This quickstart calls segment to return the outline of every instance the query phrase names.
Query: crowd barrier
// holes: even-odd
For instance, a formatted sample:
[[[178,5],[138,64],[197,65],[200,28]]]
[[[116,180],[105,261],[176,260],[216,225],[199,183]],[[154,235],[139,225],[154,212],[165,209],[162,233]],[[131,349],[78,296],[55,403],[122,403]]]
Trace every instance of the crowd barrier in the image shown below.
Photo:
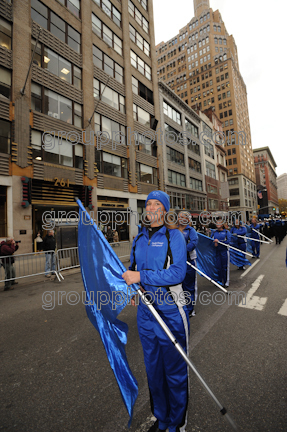
[[[11,281],[23,278],[31,277],[39,275],[45,274],[45,268],[46,258],[45,253],[56,253],[53,251],[48,251],[44,252],[39,252],[23,254],[17,254],[9,256],[1,256],[0,259],[1,266],[0,271],[0,282]],[[57,264],[54,272],[59,280],[60,280],[57,270]]]
[[[80,267],[77,247],[73,247],[74,248],[58,249],[56,252],[52,251],[28,253],[29,254],[16,254],[9,256],[0,256],[0,282],[11,281],[18,279],[30,277],[45,274],[46,253],[55,253],[56,260],[54,273],[59,281],[63,280],[64,278],[62,274],[63,271]],[[129,259],[132,244],[128,241],[124,241],[122,242],[110,243],[110,245],[120,259]]]

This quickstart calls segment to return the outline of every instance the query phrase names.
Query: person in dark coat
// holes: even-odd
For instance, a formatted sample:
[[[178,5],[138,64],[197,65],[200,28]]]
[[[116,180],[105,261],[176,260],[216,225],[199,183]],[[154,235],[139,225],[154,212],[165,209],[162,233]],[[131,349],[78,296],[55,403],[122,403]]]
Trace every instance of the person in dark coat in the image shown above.
[[[19,283],[15,281],[15,277],[16,277],[14,265],[14,257],[12,256],[14,252],[18,250],[19,246],[15,242],[13,238],[14,237],[11,237],[6,239],[6,241],[1,242],[1,247],[0,254],[1,258],[2,256],[1,263],[5,270],[5,280],[4,291],[15,289],[11,286]]]
[[[46,261],[45,266],[45,276],[49,278],[51,277],[50,272],[55,272],[55,261],[56,261],[54,252],[56,248],[56,243],[53,230],[50,230],[43,240],[43,249],[45,252]]]

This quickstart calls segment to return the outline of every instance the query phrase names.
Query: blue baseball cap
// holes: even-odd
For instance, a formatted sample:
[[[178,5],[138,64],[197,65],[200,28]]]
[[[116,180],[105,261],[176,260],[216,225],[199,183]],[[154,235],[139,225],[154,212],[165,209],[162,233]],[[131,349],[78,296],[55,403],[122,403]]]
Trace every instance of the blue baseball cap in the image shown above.
[[[170,200],[169,195],[164,192],[159,190],[155,190],[155,191],[150,192],[145,202],[145,207],[147,204],[148,200],[153,199],[155,199],[161,202],[167,212],[170,210]]]

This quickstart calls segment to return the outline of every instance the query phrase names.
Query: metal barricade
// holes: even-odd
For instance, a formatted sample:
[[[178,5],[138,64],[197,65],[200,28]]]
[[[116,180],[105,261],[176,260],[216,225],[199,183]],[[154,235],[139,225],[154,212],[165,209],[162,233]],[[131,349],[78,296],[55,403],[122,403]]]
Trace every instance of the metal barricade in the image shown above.
[[[60,249],[57,250],[57,270],[58,274],[62,280],[64,279],[62,271],[81,267],[80,266],[77,246],[72,248]],[[111,243],[110,242],[110,246],[114,249],[114,251],[120,259],[129,259],[132,244],[128,241],[121,242]]]
[[[114,251],[120,259],[129,258],[132,244],[128,241],[124,241],[120,242],[110,243],[110,246],[112,246],[114,250]]]
[[[59,249],[57,251],[57,265],[58,273],[62,279],[63,281],[64,277],[61,273],[62,271],[75,268],[80,267],[78,253],[78,247],[71,247],[73,248]]]
[[[7,256],[1,256],[0,259],[1,266],[0,271],[0,282],[15,281],[13,280],[24,278],[31,277],[39,275],[46,273],[45,269],[46,263],[46,254],[55,254],[55,251],[51,251],[39,252],[23,254],[18,254]],[[47,273],[55,273],[59,281],[60,279],[57,270],[57,263],[55,263],[55,270],[52,270]]]

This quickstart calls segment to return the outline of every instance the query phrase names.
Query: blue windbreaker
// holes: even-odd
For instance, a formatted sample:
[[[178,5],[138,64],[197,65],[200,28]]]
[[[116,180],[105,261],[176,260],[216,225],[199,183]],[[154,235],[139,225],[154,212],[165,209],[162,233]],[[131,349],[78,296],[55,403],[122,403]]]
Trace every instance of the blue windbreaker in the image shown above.
[[[184,237],[186,242],[188,255],[188,259],[191,261],[195,259],[196,259],[197,255],[196,254],[196,248],[198,241],[198,235],[195,229],[187,225],[183,231],[182,233]]]
[[[221,242],[228,245],[229,243],[230,245],[231,236],[230,232],[228,230],[224,229],[225,230],[221,231],[216,230],[211,234],[211,238],[217,239]],[[217,248],[216,248],[218,252],[222,250],[226,250],[226,246],[219,244],[218,244]]]
[[[255,226],[251,224],[250,226],[251,230],[251,234],[250,238],[259,239],[259,234],[254,231],[254,229],[257,231],[259,231],[262,225],[263,227],[263,224],[258,224]]]
[[[180,300],[184,301],[184,295],[180,286],[178,290],[177,285],[181,284],[185,277],[186,273],[186,244],[182,233],[176,229],[168,229],[164,226],[152,235],[150,240],[147,228],[143,227],[142,232],[136,236],[133,242],[130,258],[131,264],[128,270],[136,270],[140,272],[140,284],[145,290],[154,294],[153,304],[155,308],[162,311],[173,308],[177,308],[176,304],[171,302],[170,297],[167,301],[164,297],[167,291],[171,290],[182,296]],[[162,291],[163,295],[158,294]]]
[[[245,239],[238,237],[231,235],[234,234],[242,236],[246,236],[247,231],[246,227],[242,226],[241,226],[238,228],[234,226],[233,226],[230,231],[231,236],[233,245],[240,245],[247,242]]]

